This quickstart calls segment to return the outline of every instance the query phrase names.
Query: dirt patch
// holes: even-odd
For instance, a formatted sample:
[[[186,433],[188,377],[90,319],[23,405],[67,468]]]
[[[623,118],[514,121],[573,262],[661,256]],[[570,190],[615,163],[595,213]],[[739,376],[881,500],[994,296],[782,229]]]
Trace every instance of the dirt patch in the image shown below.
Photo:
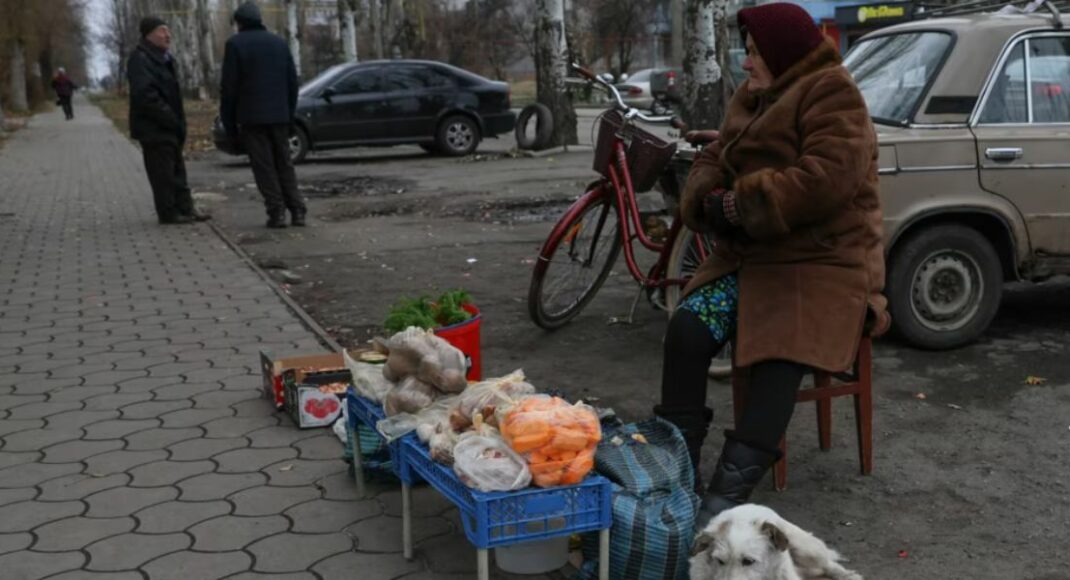
[[[565,211],[575,200],[571,198],[528,198],[524,199],[495,199],[482,201],[474,205],[448,209],[441,215],[445,217],[460,216],[472,221],[499,224],[509,224],[551,222],[558,220]]]
[[[310,181],[299,184],[298,189],[302,196],[312,199],[320,199],[340,197],[371,197],[395,195],[399,195],[414,188],[415,182],[407,179],[364,176],[355,176],[342,179]]]

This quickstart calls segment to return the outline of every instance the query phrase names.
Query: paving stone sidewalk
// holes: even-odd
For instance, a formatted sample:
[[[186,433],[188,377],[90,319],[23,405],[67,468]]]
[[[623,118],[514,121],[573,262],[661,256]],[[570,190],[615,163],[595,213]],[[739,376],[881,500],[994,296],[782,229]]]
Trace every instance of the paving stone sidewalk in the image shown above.
[[[321,579],[473,578],[476,556],[461,534],[456,511],[429,489],[415,489],[417,560],[407,563],[401,556],[400,494],[391,487],[373,487],[374,497],[361,500],[347,475],[340,444],[328,430],[299,430],[260,397],[257,353],[265,348],[281,353],[319,351],[324,349],[263,280],[206,225],[158,226],[139,151],[93,107],[79,101],[72,123],[55,113],[38,116],[0,151],[0,410],[0,579],[201,579],[234,578]]]

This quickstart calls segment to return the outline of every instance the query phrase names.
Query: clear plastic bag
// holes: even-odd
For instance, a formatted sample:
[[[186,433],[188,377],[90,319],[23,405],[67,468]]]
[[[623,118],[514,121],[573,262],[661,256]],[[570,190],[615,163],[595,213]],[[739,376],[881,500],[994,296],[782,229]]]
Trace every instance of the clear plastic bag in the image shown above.
[[[381,403],[394,385],[383,376],[383,365],[347,361],[347,367],[352,375],[354,388],[359,395],[377,403]]]
[[[601,427],[597,414],[590,406],[580,403],[574,405],[557,397],[538,395],[521,399],[507,409],[498,411],[501,434],[512,450],[524,456],[528,463],[535,486],[548,487],[559,485],[572,485],[580,483],[594,467],[594,453],[601,436]]]
[[[474,416],[478,413],[482,414],[487,423],[497,427],[496,408],[512,404],[521,398],[535,393],[535,387],[525,381],[525,376],[522,370],[517,370],[508,375],[471,385],[460,394],[449,418],[451,427],[454,431],[463,432],[472,427]]]
[[[376,423],[376,428],[388,444],[416,430],[422,442],[428,443],[432,434],[441,431],[443,427],[448,428],[448,415],[456,400],[456,396],[441,398],[415,413],[403,412],[388,416]],[[423,435],[427,435],[426,439]]]
[[[442,394],[432,386],[413,377],[408,377],[394,386],[385,397],[383,403],[385,414],[389,417],[402,413],[416,414],[433,404]]]
[[[511,491],[527,487],[531,483],[532,475],[524,458],[514,452],[490,427],[462,434],[453,450],[454,462],[454,470],[460,480],[468,487],[486,492],[497,491]]]
[[[467,385],[466,377],[467,365],[465,357],[462,352],[431,332],[415,327],[411,327],[384,341],[379,340],[378,348],[387,351],[388,359],[381,372],[387,380],[397,382],[409,377],[415,377],[445,393],[458,393],[464,390]]]

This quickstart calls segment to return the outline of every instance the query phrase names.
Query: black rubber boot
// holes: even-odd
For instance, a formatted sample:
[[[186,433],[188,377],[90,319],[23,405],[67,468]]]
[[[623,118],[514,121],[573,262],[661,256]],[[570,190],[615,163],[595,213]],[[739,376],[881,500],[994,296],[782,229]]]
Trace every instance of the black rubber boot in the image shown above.
[[[694,472],[694,484],[696,493],[702,496],[702,480],[700,469],[701,449],[713,418],[713,410],[707,407],[699,408],[675,408],[657,404],[654,408],[654,414],[676,426],[681,432],[685,441]]]
[[[761,449],[734,439],[732,432],[726,432],[726,439],[713,476],[702,502],[696,523],[697,529],[702,529],[714,517],[723,511],[746,503],[755,488],[778,457],[779,452]]]
[[[266,224],[266,227],[271,228],[278,229],[287,227],[286,216],[284,211],[275,212],[269,213],[269,218]]]

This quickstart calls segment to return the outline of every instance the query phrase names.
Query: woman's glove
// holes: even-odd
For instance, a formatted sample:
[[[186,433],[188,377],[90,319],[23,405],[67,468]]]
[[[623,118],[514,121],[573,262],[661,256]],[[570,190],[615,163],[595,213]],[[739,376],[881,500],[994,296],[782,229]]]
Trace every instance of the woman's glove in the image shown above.
[[[716,233],[722,236],[730,236],[738,230],[739,222],[735,204],[735,192],[722,189],[716,189],[706,195],[703,201],[703,212],[708,222]]]

